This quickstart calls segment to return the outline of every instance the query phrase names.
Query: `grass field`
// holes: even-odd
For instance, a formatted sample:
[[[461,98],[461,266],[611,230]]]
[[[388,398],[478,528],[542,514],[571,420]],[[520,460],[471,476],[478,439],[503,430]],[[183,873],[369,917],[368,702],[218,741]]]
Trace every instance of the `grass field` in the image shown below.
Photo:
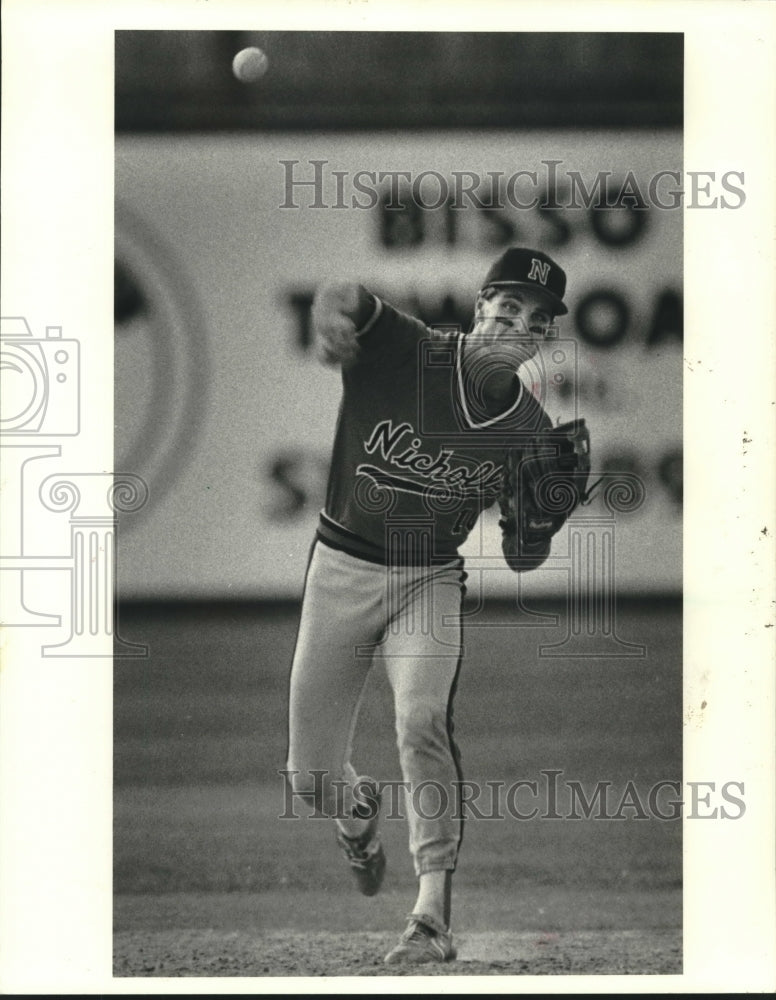
[[[406,822],[395,818],[383,824],[390,865],[383,893],[371,900],[352,892],[326,820],[283,820],[283,782],[276,772],[284,766],[287,677],[298,610],[291,605],[123,605],[120,633],[151,648],[147,661],[116,661],[114,741],[115,975],[135,976],[376,975],[413,901],[414,879],[406,844]],[[455,926],[461,960],[433,973],[512,974],[679,972],[681,965],[681,824],[623,806],[617,819],[514,819],[468,819],[455,887]],[[466,658],[456,701],[456,729],[467,779],[482,783],[533,780],[546,787],[543,771],[561,771],[556,812],[567,818],[571,809],[565,782],[576,781],[588,792],[599,781],[609,782],[609,815],[617,813],[628,784],[646,809],[649,789],[658,781],[681,781],[681,607],[671,603],[620,607],[618,631],[622,638],[648,647],[645,658],[597,660],[539,658],[538,645],[559,639],[554,629],[509,627],[509,607],[490,607],[466,633]],[[378,668],[372,675],[356,739],[357,767],[384,780],[400,778],[387,685]]]

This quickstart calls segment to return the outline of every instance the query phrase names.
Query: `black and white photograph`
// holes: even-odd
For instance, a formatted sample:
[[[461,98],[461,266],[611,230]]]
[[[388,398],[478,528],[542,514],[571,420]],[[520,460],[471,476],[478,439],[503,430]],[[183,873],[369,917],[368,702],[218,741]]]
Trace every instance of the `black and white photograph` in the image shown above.
[[[114,721],[116,974],[251,975],[681,973],[681,814],[682,214],[683,38],[673,33],[228,32],[120,31],[116,33],[116,469],[141,475],[149,490],[145,507],[119,519],[120,638],[150,644],[147,659],[117,658]],[[740,177],[726,177],[718,194],[740,202]]]
[[[2,315],[3,608],[5,741],[53,796],[32,798],[4,752],[3,797],[32,818],[4,822],[5,926],[12,927],[2,987],[147,992],[352,992],[364,976],[401,991],[434,992],[441,975],[459,990],[652,992],[773,986],[773,746],[773,245],[772,140],[757,162],[751,93],[774,69],[755,37],[773,38],[774,18],[757,2],[735,32],[736,3],[633,5],[634,16],[566,18],[564,4],[489,6],[448,16],[290,5],[285,15],[259,3],[143,15],[109,3],[106,17],[14,13],[12,39],[57,34],[84,79],[24,71],[20,50],[3,45],[9,79],[33,80],[56,112],[30,173],[46,196],[26,197],[18,151],[11,149],[9,233]],[[35,934],[12,910],[34,865],[39,937],[61,934],[49,972],[32,968]],[[719,106],[735,70],[750,128]],[[85,125],[72,110],[77,94],[98,89]],[[11,118],[11,135],[23,145],[34,125]],[[79,900],[84,916],[64,930],[61,915]],[[749,53],[750,79],[739,76],[734,46]],[[78,958],[93,937],[99,959]],[[59,885],[48,917],[46,885]]]

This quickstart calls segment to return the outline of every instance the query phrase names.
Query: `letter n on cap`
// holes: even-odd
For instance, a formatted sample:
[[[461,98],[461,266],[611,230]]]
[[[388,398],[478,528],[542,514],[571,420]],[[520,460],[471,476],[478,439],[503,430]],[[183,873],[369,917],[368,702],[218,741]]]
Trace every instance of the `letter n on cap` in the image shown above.
[[[535,258],[531,258],[531,267],[527,277],[530,280],[538,280],[542,285],[546,285],[548,280],[550,269],[550,264],[546,262],[542,262]]]

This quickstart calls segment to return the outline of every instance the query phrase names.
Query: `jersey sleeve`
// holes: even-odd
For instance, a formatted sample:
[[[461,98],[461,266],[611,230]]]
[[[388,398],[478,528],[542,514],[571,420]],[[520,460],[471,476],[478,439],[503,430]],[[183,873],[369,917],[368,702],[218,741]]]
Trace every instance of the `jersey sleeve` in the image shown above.
[[[430,336],[429,330],[421,321],[398,310],[374,295],[376,305],[373,313],[356,335],[360,346],[359,361],[364,364],[394,365],[399,368],[417,356],[418,343]]]
[[[510,451],[521,451],[526,445],[532,441],[537,433],[552,428],[552,422],[543,406],[525,386],[522,384],[517,405],[506,419],[501,421],[498,426],[502,434],[509,435],[508,440]]]

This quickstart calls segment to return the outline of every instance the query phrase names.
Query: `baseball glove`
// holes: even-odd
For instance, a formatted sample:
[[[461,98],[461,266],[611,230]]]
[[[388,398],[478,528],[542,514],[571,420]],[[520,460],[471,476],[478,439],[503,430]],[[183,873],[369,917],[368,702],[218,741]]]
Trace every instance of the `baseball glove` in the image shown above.
[[[508,453],[499,503],[501,512],[502,550],[508,564],[516,573],[535,569],[544,562],[549,554],[552,537],[558,532],[575,508],[589,499],[588,482],[590,471],[590,445],[589,432],[582,418],[539,432],[524,444]]]

